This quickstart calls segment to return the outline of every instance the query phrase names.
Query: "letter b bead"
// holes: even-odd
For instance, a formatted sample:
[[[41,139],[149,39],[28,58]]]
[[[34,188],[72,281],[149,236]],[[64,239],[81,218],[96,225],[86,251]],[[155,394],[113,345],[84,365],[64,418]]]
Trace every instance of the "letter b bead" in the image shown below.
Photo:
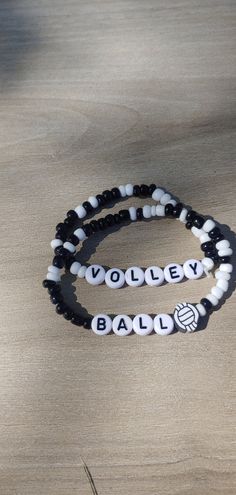
[[[103,314],[99,314],[95,316],[94,317],[91,324],[93,332],[98,335],[104,335],[108,334],[111,330],[112,326],[112,322],[111,318],[107,315]]]

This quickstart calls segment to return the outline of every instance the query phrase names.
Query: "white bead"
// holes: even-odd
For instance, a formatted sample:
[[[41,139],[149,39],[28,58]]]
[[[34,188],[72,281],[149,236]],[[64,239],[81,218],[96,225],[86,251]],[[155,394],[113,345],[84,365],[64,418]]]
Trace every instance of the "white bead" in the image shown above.
[[[216,225],[214,221],[210,219],[206,220],[203,226],[203,230],[208,233],[209,232],[213,229]]]
[[[231,277],[231,274],[227,272],[224,272],[220,270],[219,270],[215,272],[215,277],[217,280],[222,279],[229,281]]]
[[[105,335],[109,333],[111,331],[112,327],[112,322],[111,318],[107,315],[103,314],[99,314],[95,316],[94,317],[92,320],[91,326],[94,333],[98,335]]]
[[[203,273],[203,267],[202,263],[198,260],[194,259],[189,259],[184,263],[183,268],[185,276],[186,277],[189,279],[197,279],[201,277]]]
[[[201,244],[205,242],[211,241],[211,239],[207,233],[205,233],[201,235],[200,240]]]
[[[60,274],[60,270],[62,270],[60,268],[53,266],[55,265],[52,265],[48,266],[48,272],[58,274]]]
[[[170,334],[173,331],[174,327],[174,322],[171,316],[167,314],[159,314],[155,316],[154,321],[154,329],[156,333],[163,336],[166,335]]]
[[[93,264],[95,265],[90,265],[87,269],[85,274],[85,278],[88,283],[92,285],[99,285],[103,283],[105,278],[105,272],[104,268],[100,265],[97,265]]]
[[[224,272],[231,273],[233,270],[233,265],[229,263],[222,263],[221,265],[220,263],[219,270]]]
[[[128,196],[132,196],[133,194],[133,185],[131,184],[127,184],[125,187],[127,197]]]
[[[217,306],[219,302],[219,299],[211,293],[210,293],[206,295],[206,298],[211,302],[213,306]]]
[[[224,291],[220,288],[216,286],[215,286],[211,289],[211,293],[219,300],[223,297]]]
[[[223,257],[224,256],[231,256],[233,254],[233,250],[230,248],[224,248],[226,249],[221,249],[218,251],[218,255]]]
[[[160,286],[164,281],[164,273],[162,269],[160,267],[156,266],[149,266],[145,271],[145,282],[150,286]]]
[[[156,188],[152,195],[152,199],[156,201],[160,201],[161,197],[165,194],[165,191],[164,190],[160,188]]]
[[[157,205],[156,208],[156,215],[159,216],[164,217],[165,215],[165,206],[163,205]]]
[[[194,226],[191,229],[191,231],[195,237],[200,238],[204,232],[202,229],[199,229]]]
[[[140,286],[143,284],[144,280],[144,273],[142,269],[138,267],[133,266],[133,267],[128,268],[125,273],[125,279],[126,283],[130,286]]]
[[[210,270],[212,270],[213,266],[214,268],[214,263],[212,259],[207,257],[206,257],[202,259],[202,263],[205,269]]]
[[[149,315],[145,314],[139,314],[135,316],[133,320],[133,328],[136,334],[144,336],[149,334],[152,332],[153,328],[153,320]]]
[[[79,240],[82,241],[87,238],[87,237],[83,229],[81,228],[79,228],[75,230],[74,233]]]
[[[123,286],[125,282],[125,276],[122,270],[121,270],[117,268],[112,268],[107,271],[105,277],[105,282],[108,287],[115,289],[117,289]]]
[[[160,203],[165,206],[167,204],[168,204],[171,199],[171,195],[169,193],[165,193],[164,196],[163,194],[160,200]]]
[[[46,278],[48,279],[46,280],[51,280],[57,282],[59,282],[61,280],[61,276],[58,274],[50,272],[48,272]]]
[[[147,205],[146,204],[143,208],[143,217],[147,219],[147,218],[151,218],[151,206]]]
[[[74,262],[73,262],[70,268],[70,273],[74,274],[72,275],[77,275],[79,270],[81,266],[82,265],[78,262],[76,261]]]
[[[176,200],[172,199],[170,200],[169,200],[168,204],[173,204],[171,205],[176,206],[177,202]]]
[[[207,312],[206,311],[205,307],[200,303],[199,302],[196,306],[196,308],[201,316],[205,316]]]
[[[165,280],[170,283],[177,283],[181,281],[184,277],[184,272],[182,266],[176,263],[170,263],[164,268],[164,272]]]
[[[85,209],[82,205],[79,205],[79,206],[75,208],[75,210],[77,214],[80,219],[84,218],[87,214],[87,213]]]
[[[79,278],[84,278],[85,276],[85,275],[87,268],[87,267],[83,265],[79,268],[78,273],[79,274],[77,274]]]
[[[219,281],[218,279],[216,286],[220,288],[225,292],[227,292],[227,291],[229,287],[229,282],[227,280],[221,279]]]
[[[63,245],[63,241],[62,241],[59,239],[53,239],[50,244],[52,248],[52,249],[56,249],[55,248]]]
[[[137,219],[137,212],[135,207],[130,207],[129,210],[130,218],[132,221],[136,221]]]
[[[124,336],[129,335],[132,331],[133,327],[133,323],[131,318],[129,316],[125,315],[117,315],[113,320],[112,324],[112,328],[115,334],[120,336]]]
[[[97,208],[99,205],[97,198],[95,196],[91,196],[88,198],[88,202],[92,205],[93,208]]]
[[[156,206],[154,205],[152,206],[151,207],[151,214],[154,218],[156,215]]]
[[[121,194],[121,197],[126,197],[126,189],[124,185],[120,185],[119,188],[118,188]]]
[[[220,250],[227,248],[230,248],[230,244],[228,240],[224,239],[225,240],[222,240],[216,243],[216,247],[219,251]]]
[[[74,253],[76,250],[75,246],[70,242],[66,241],[68,242],[65,242],[63,245],[65,249],[66,249],[72,253]]]
[[[186,217],[188,212],[189,211],[185,208],[183,208],[180,214],[179,219],[182,223],[187,223]]]

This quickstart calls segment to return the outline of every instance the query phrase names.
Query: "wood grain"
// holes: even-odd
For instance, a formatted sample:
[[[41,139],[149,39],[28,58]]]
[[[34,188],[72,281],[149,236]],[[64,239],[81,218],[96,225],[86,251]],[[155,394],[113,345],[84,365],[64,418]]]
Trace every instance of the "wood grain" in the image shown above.
[[[125,1],[21,0],[14,2],[2,1],[0,7],[1,42],[0,47],[1,74],[0,123],[1,146],[0,183],[1,231],[0,261],[1,319],[0,365],[0,495],[89,495],[93,491],[84,469],[83,459],[91,473],[98,495],[234,495],[235,489],[235,295],[210,317],[206,330],[188,336],[177,333],[168,338],[130,336],[126,340],[115,337],[97,338],[88,331],[77,329],[56,315],[40,285],[52,256],[49,245],[56,223],[64,218],[65,212],[93,194],[117,184],[155,182],[167,188],[192,207],[217,218],[235,248],[236,211],[235,194],[235,3],[228,0],[169,0]],[[199,256],[199,243],[177,222],[162,220],[127,227],[85,243],[80,259],[124,268],[134,264],[144,266],[184,260],[190,256]],[[63,281],[66,298],[77,308],[79,303],[93,313],[100,311],[123,313],[171,311],[178,300],[198,301],[213,282],[207,279],[154,289],[147,287],[111,291],[105,287],[91,288],[85,282],[68,279]],[[236,288],[234,272],[230,293]]]

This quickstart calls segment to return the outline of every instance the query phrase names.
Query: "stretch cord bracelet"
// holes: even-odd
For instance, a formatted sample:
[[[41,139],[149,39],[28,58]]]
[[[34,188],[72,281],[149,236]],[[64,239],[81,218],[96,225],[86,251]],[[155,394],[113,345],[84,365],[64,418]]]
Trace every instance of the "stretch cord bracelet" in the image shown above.
[[[76,315],[68,306],[64,304],[59,285],[60,277],[58,272],[65,264],[70,270],[75,262],[71,255],[72,250],[60,245],[55,247],[56,255],[53,261],[53,272],[48,272],[47,279],[43,283],[44,287],[47,287],[51,295],[51,300],[56,305],[56,310],[59,314],[63,314],[66,319],[70,319],[72,323],[89,328],[92,322],[92,330],[100,335],[109,333],[112,326],[115,333],[119,335],[126,335],[134,329],[135,332],[142,335],[146,335],[152,331],[154,324],[154,329],[157,333],[164,334],[169,334],[173,329],[175,320],[175,326],[183,331],[191,331],[195,330],[200,316],[205,316],[206,312],[216,306],[223,295],[228,289],[228,282],[232,270],[232,266],[229,262],[229,255],[232,254],[228,241],[225,240],[219,229],[212,220],[206,220],[202,217],[191,210],[187,209],[180,203],[174,205],[170,202],[165,205],[165,214],[181,219],[185,223],[187,228],[195,228],[199,231],[197,237],[207,236],[214,241],[206,241],[204,248],[207,252],[206,261],[220,264],[219,270],[216,274],[217,284],[207,296],[201,300],[201,302],[195,306],[189,303],[181,303],[177,304],[174,314],[174,320],[168,315],[157,315],[154,319],[154,323],[150,315],[137,315],[133,321],[127,315],[117,315],[112,321],[110,317],[106,315],[96,315],[91,322],[91,317],[85,318],[80,315]],[[97,221],[96,226],[92,231],[97,231],[97,225],[103,230],[111,225],[124,221],[131,220],[131,213],[127,210],[121,210],[118,214],[112,215],[108,215],[109,221]],[[137,209],[137,218],[141,219],[145,217],[144,212],[146,207]],[[162,189],[156,188],[152,195],[153,199],[159,194]],[[92,229],[91,222],[87,226],[83,226],[84,232],[88,233],[88,226]],[[63,242],[71,242],[72,239]],[[72,217],[71,213],[68,218]],[[163,192],[162,195],[167,194]]]

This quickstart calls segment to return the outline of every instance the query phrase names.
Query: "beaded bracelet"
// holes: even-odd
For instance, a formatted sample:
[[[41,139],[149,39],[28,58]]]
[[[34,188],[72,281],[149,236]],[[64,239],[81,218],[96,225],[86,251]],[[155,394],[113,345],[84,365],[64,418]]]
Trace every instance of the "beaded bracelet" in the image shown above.
[[[218,305],[219,301],[227,290],[232,266],[229,262],[232,251],[228,241],[226,241],[213,220],[206,220],[191,209],[186,208],[171,197],[171,195],[155,185],[147,186],[134,186],[128,185],[115,188],[111,191],[104,191],[103,195],[88,198],[90,200],[74,210],[70,210],[64,223],[57,226],[57,235],[51,244],[55,251],[52,272],[48,272],[47,279],[43,283],[44,287],[48,287],[52,303],[57,304],[56,309],[57,313],[62,314],[73,323],[77,325],[83,325],[86,329],[91,327],[96,334],[103,335],[109,333],[111,329],[119,335],[128,335],[132,330],[141,335],[146,335],[154,329],[158,333],[163,335],[173,332],[174,326],[182,331],[193,331],[197,328],[199,317],[204,315],[214,307]],[[134,220],[134,210],[136,211],[136,219],[148,218],[153,215],[153,207],[146,206],[138,209],[121,210],[118,214],[108,215],[103,219],[93,221],[74,232],[68,239],[66,230],[75,224],[76,219],[85,217],[85,212],[90,213],[98,207],[99,199],[102,206],[111,201],[116,195],[117,199],[124,196],[124,191],[132,192],[136,191],[136,195],[152,195],[153,200],[160,201],[160,205],[156,206],[156,213],[162,216],[168,215],[180,219],[200,240],[204,241],[201,246],[206,253],[205,262],[206,269],[211,269],[212,265],[221,263],[219,269],[216,273],[217,284],[207,296],[201,300],[200,304],[181,303],[177,304],[174,314],[174,319],[169,315],[157,315],[154,320],[148,315],[138,315],[132,320],[126,315],[117,315],[113,320],[107,315],[96,315],[93,319],[80,317],[82,315],[77,315],[64,304],[58,283],[60,279],[58,272],[64,265],[73,272],[76,261],[71,255],[75,252],[75,247],[79,241],[99,230],[103,230],[111,225]]]

